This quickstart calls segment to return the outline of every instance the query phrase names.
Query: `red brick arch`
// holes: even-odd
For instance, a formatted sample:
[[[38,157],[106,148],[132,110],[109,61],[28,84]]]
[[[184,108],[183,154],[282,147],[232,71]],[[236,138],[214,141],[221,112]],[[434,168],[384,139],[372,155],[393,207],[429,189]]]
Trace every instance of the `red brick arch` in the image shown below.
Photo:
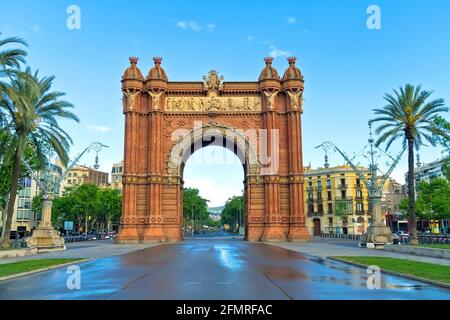
[[[246,240],[254,241],[303,240],[311,238],[305,226],[305,216],[303,206],[303,174],[301,140],[301,126],[303,79],[280,79],[274,71],[264,72],[272,66],[268,62],[258,82],[224,82],[215,71],[211,71],[203,82],[169,82],[161,65],[161,58],[155,58],[155,65],[145,80],[136,65],[138,60],[132,57],[130,67],[126,70],[122,80],[122,88],[124,93],[125,139],[123,184],[123,208],[120,231],[117,241],[121,243],[160,242],[174,242],[183,240],[182,227],[182,208],[183,166],[192,152],[211,143],[222,145],[237,154],[243,163],[245,175],[246,221]],[[299,71],[292,73],[295,78]]]

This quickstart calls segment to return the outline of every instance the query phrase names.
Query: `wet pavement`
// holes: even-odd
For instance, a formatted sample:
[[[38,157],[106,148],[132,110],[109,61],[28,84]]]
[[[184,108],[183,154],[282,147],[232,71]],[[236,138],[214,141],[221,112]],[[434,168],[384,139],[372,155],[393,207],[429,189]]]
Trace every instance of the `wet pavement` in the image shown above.
[[[236,240],[212,239],[197,239],[178,244],[168,244],[107,258],[103,258],[79,264],[81,271],[81,290],[70,290],[65,286],[69,275],[64,268],[54,270],[0,283],[0,299],[189,299],[316,299],[450,299],[450,290],[420,282],[388,275],[382,275],[381,290],[369,290],[366,285],[367,276],[366,270],[342,263],[320,258],[265,244],[257,244]]]

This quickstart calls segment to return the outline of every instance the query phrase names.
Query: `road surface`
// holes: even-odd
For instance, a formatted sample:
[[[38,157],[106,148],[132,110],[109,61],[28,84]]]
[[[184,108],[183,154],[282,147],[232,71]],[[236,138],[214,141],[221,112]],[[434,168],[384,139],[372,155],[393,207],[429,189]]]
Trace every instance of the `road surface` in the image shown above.
[[[450,290],[411,280],[382,274],[382,288],[378,290],[369,290],[366,285],[367,275],[365,270],[338,262],[328,260],[261,243],[248,243],[240,240],[208,239],[194,239],[178,244],[166,244],[117,256],[98,259],[79,264],[81,271],[81,290],[69,290],[65,284],[69,275],[66,267],[0,283],[0,299],[190,299],[375,299],[450,299]]]

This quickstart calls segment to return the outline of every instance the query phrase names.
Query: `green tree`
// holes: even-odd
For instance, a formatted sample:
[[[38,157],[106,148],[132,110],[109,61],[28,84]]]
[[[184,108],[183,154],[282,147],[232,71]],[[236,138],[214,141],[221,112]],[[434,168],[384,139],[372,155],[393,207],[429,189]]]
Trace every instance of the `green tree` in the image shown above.
[[[199,194],[199,190],[194,188],[184,188],[183,191],[183,218],[185,222],[193,225],[195,230],[199,228],[199,222],[206,222],[209,217],[208,208],[208,204],[209,200],[202,198]]]
[[[228,224],[234,228],[237,225],[241,225],[244,218],[245,212],[245,200],[243,196],[233,196],[227,200],[221,214],[221,219],[222,225]]]
[[[417,189],[418,195],[416,203],[418,216],[422,218],[431,219],[450,219],[450,185],[448,181],[444,179],[434,179],[428,183],[425,181],[421,181],[418,185]]]
[[[433,139],[436,143],[442,147],[449,157],[450,157],[450,138],[449,140],[450,132],[450,122],[441,116],[437,116],[434,121],[435,125],[447,134],[447,136],[437,135],[433,135]]]
[[[97,194],[96,213],[95,215],[97,223],[101,225],[96,229],[104,232],[105,228],[109,233],[112,227],[112,223],[118,223],[121,215],[122,203],[122,196],[118,190],[110,189],[100,189]]]
[[[395,140],[401,139],[404,147],[408,148],[408,180],[409,190],[408,194],[409,202],[408,208],[409,214],[409,227],[413,245],[418,243],[417,231],[416,227],[417,221],[415,202],[414,181],[414,148],[419,149],[426,141],[434,146],[436,144],[433,136],[443,137],[448,140],[449,135],[434,122],[439,114],[448,111],[443,99],[428,100],[433,92],[422,90],[420,86],[415,87],[408,84],[404,88],[400,88],[400,91],[394,90],[394,95],[386,94],[384,97],[388,104],[381,109],[375,109],[374,113],[379,116],[370,122],[383,122],[376,130],[376,133],[380,135],[376,142],[377,147],[385,142],[387,151]]]
[[[27,52],[20,48],[14,48],[6,49],[7,46],[11,45],[11,44],[15,46],[19,45],[23,46],[27,46],[26,42],[22,39],[15,37],[9,37],[4,39],[0,39],[0,93],[3,95],[9,85],[9,80],[21,75],[20,69],[21,63],[25,64],[25,57],[27,56]]]
[[[11,84],[6,87],[0,105],[7,112],[8,122],[15,137],[13,162],[11,183],[5,229],[2,243],[3,247],[9,247],[9,236],[20,174],[25,145],[30,142],[34,147],[37,155],[44,162],[46,154],[45,146],[49,146],[58,156],[64,165],[68,162],[68,148],[72,142],[71,138],[58,124],[58,119],[69,119],[79,122],[78,118],[67,109],[73,108],[72,104],[61,99],[65,94],[61,92],[50,92],[54,76],[39,78],[37,71],[33,75],[28,67],[25,73],[29,78],[18,78],[12,79]]]

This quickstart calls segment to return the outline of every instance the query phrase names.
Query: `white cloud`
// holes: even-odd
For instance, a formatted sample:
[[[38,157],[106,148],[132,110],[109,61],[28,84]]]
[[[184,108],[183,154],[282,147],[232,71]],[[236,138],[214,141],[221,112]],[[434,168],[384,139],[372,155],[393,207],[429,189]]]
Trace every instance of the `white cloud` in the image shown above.
[[[41,28],[39,25],[32,25],[31,28],[32,32],[34,33],[42,36],[46,34],[45,33]]]
[[[286,18],[286,19],[289,24],[295,24],[297,21],[298,20],[294,17],[290,16]]]
[[[266,40],[264,40],[260,42],[260,44],[266,46],[270,51],[269,56],[274,57],[272,58],[283,57],[287,57],[291,55],[291,53],[287,50],[283,50],[278,48],[270,42]]]
[[[270,54],[269,55],[274,58],[281,57],[285,56],[286,57],[290,56],[291,54],[289,51],[280,49],[276,47],[272,44],[266,41],[265,40],[263,44],[267,45],[270,50]]]
[[[256,39],[257,38],[252,35],[247,35],[246,37],[246,41],[248,42],[252,42],[256,40]]]
[[[289,51],[276,49],[277,48],[273,48],[271,52],[270,51],[270,56],[274,58],[281,57],[287,57],[291,55],[291,53]]]
[[[196,32],[202,31],[213,32],[216,27],[216,25],[212,23],[207,23],[206,25],[202,25],[196,21],[185,21],[181,20],[176,23],[176,26],[181,29],[189,29]]]
[[[104,134],[110,131],[112,129],[110,128],[105,126],[97,125],[86,125],[88,126],[86,127],[92,131],[99,132]]]

